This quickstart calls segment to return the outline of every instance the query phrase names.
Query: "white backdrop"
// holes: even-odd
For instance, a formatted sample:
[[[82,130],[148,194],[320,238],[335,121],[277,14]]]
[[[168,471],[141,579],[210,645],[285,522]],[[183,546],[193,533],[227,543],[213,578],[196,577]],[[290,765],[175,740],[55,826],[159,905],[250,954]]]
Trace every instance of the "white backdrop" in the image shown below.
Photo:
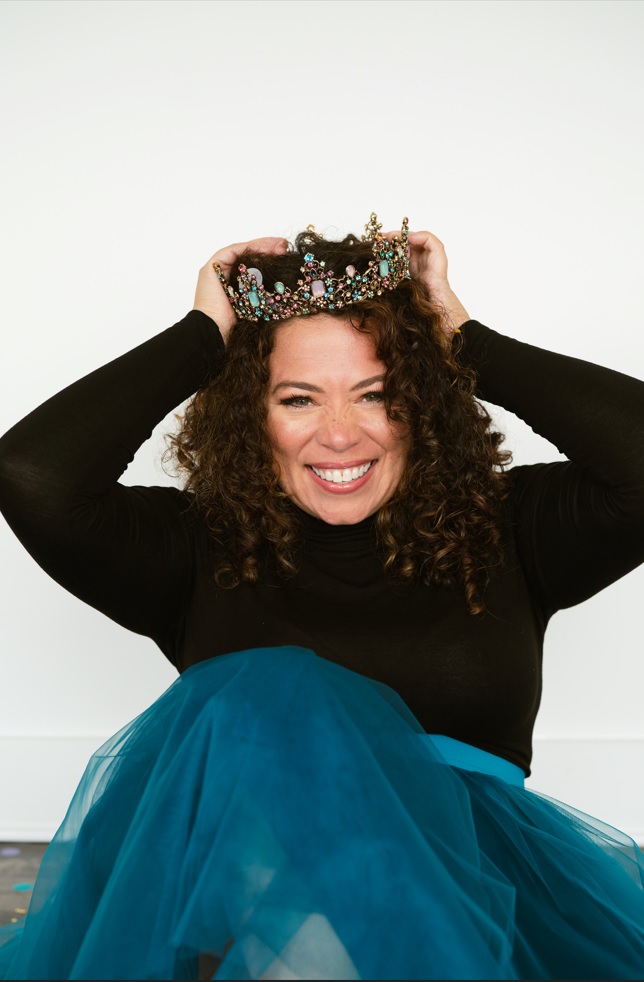
[[[2,332],[0,430],[4,430],[52,392],[179,319],[190,306],[198,268],[220,245],[261,234],[293,234],[310,222],[329,234],[361,229],[373,209],[392,228],[408,213],[412,228],[430,228],[444,239],[449,253],[452,283],[473,315],[505,333],[644,377],[643,303],[644,175],[644,5],[640,2],[489,0],[349,2],[233,2],[134,0],[4,0],[0,5],[2,288],[0,295]],[[145,707],[175,676],[151,641],[126,633],[49,581],[0,525],[2,630],[0,706],[0,837],[43,838],[53,833],[87,754],[105,737]],[[640,612],[644,573],[641,569],[579,608],[557,615],[548,632],[545,665],[545,695],[538,727],[532,786],[573,802],[644,838],[644,792],[628,786],[629,771],[641,769],[644,727],[640,706],[644,669]],[[556,458],[555,450],[514,419],[499,415],[518,462]],[[165,483],[158,461],[164,426],[139,454],[126,476],[127,483]]]

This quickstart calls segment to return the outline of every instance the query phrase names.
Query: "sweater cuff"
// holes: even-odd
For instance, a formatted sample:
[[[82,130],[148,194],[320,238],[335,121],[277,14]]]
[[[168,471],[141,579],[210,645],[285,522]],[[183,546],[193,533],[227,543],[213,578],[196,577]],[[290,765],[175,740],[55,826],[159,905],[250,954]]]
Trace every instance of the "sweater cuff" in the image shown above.
[[[225,344],[217,324],[210,316],[199,310],[192,310],[184,317],[184,322],[190,324],[199,330],[203,341],[204,351],[210,370],[209,374],[213,373],[220,367],[225,351]]]

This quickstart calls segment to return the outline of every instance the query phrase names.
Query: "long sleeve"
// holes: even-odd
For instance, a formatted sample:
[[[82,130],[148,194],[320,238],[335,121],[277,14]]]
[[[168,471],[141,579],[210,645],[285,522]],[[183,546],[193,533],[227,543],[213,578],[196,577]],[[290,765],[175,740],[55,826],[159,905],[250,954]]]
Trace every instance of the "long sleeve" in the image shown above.
[[[551,441],[569,461],[518,467],[512,471],[515,532],[522,563],[546,619],[556,610],[585,600],[644,561],[644,383],[614,371],[505,337],[473,321],[463,326],[465,360],[477,371],[480,397],[515,413],[540,435]]]
[[[223,355],[223,342],[212,319],[194,310],[184,320],[57,394],[8,431],[0,441],[0,509],[19,539],[45,571],[76,596],[132,630],[158,639],[167,637],[190,588],[193,569],[192,542],[186,496],[175,488],[127,488],[117,481],[156,424],[193,393],[216,371]]]

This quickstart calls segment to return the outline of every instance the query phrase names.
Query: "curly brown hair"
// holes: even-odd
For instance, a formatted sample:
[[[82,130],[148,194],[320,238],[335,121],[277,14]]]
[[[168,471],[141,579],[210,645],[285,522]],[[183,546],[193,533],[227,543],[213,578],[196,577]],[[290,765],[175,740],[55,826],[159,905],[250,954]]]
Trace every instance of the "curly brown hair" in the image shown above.
[[[388,417],[407,426],[410,444],[406,468],[395,495],[376,514],[375,525],[387,576],[450,588],[462,587],[469,613],[481,613],[489,566],[500,559],[500,504],[505,494],[503,467],[511,456],[499,448],[503,437],[491,429],[491,417],[475,397],[476,375],[458,361],[459,335],[449,344],[442,328],[444,313],[419,282],[409,278],[391,291],[329,314],[349,320],[356,330],[371,335],[378,358],[385,364],[384,397]],[[280,322],[239,321],[230,333],[223,368],[212,381],[197,392],[185,410],[178,433],[169,436],[169,450],[178,470],[187,474],[186,487],[210,532],[223,548],[223,557],[213,575],[221,588],[257,582],[269,557],[283,575],[297,572],[297,552],[301,537],[301,514],[279,485],[266,428],[269,361]],[[291,290],[296,284],[305,253],[311,251],[331,269],[342,269],[350,263],[363,270],[372,256],[371,245],[350,234],[339,243],[325,240],[315,232],[303,232],[285,256],[245,254],[237,261],[261,269],[266,282],[282,281]]]

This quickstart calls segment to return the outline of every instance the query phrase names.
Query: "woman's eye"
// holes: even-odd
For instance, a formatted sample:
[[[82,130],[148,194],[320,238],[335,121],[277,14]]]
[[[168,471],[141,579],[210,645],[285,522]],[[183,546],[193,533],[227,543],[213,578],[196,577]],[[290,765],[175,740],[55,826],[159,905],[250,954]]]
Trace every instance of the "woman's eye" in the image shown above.
[[[363,400],[369,403],[375,403],[379,404],[384,402],[384,391],[372,391],[365,393],[362,397]]]
[[[291,396],[280,400],[280,405],[292,406],[296,408],[299,408],[307,406],[311,404],[311,399],[307,396]]]

